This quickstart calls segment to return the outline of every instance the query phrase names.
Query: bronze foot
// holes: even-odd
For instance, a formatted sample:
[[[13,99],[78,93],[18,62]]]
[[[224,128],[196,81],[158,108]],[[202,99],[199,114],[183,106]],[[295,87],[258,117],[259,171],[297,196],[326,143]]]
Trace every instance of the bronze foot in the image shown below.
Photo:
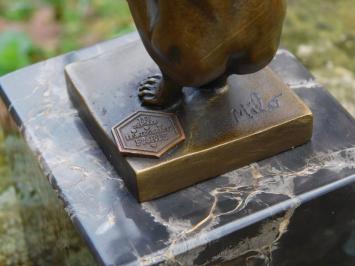
[[[181,97],[181,87],[170,81],[170,79],[165,76],[159,75],[161,74],[157,74],[148,77],[139,84],[138,95],[142,103],[142,105],[151,106],[164,107],[168,107],[172,105],[178,101]]]

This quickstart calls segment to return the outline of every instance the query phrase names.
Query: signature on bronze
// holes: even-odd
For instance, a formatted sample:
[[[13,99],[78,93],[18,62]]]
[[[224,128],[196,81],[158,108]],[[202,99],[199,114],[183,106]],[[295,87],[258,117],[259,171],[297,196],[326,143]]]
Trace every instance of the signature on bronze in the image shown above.
[[[280,98],[282,97],[282,93],[276,95],[271,98],[270,100],[266,101],[257,93],[256,92],[252,92],[246,102],[242,104],[240,104],[238,108],[233,108],[232,111],[233,116],[235,121],[238,123],[242,120],[253,120],[258,116],[263,113],[271,112],[280,107]]]
[[[177,117],[175,114],[155,111],[138,111],[111,129],[119,149],[123,154],[138,155],[150,156],[159,158],[162,155],[167,151],[185,139],[185,135]]]

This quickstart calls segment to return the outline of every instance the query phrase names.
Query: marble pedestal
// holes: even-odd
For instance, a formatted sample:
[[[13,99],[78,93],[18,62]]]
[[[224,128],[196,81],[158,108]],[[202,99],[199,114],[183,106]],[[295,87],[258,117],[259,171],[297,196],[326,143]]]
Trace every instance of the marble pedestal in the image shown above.
[[[139,204],[125,188],[122,180],[116,173],[86,129],[68,98],[64,76],[64,68],[67,64],[92,57],[137,40],[136,33],[40,63],[0,78],[1,95],[53,188],[64,203],[65,209],[99,264],[104,265],[217,265],[305,265],[355,265],[355,123],[353,118],[321,87],[301,64],[286,50],[280,50],[270,66],[305,102],[311,109],[314,115],[314,133],[311,142],[305,145],[175,193],[157,200]]]

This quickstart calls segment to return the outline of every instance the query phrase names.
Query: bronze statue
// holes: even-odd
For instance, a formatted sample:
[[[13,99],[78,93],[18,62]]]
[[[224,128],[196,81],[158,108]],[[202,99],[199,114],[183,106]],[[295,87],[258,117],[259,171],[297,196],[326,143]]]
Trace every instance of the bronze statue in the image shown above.
[[[86,125],[130,190],[140,202],[156,198],[269,157],[303,144],[312,138],[313,116],[311,111],[277,74],[273,68],[265,67],[273,58],[278,47],[286,8],[286,0],[127,0],[142,39],[120,42],[116,49],[91,59],[73,63],[66,68],[69,95]],[[165,110],[148,110],[157,107]],[[177,104],[181,98],[183,104]]]
[[[163,76],[157,75],[148,78],[140,84],[139,95],[142,103],[146,105],[167,106],[175,102],[181,97],[183,86],[203,87],[212,84],[224,82],[230,74],[246,74],[255,72],[266,66],[274,56],[279,44],[286,7],[286,0],[128,0],[129,5],[136,25],[145,46],[150,55],[160,68]]]

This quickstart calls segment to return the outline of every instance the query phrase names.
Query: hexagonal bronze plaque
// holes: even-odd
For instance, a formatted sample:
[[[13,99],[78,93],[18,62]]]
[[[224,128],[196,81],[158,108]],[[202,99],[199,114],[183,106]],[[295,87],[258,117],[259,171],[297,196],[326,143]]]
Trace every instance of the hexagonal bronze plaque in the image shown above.
[[[176,114],[154,111],[138,111],[121,122],[112,128],[112,132],[120,152],[127,155],[148,156],[159,158],[170,149],[185,139],[185,135]]]

